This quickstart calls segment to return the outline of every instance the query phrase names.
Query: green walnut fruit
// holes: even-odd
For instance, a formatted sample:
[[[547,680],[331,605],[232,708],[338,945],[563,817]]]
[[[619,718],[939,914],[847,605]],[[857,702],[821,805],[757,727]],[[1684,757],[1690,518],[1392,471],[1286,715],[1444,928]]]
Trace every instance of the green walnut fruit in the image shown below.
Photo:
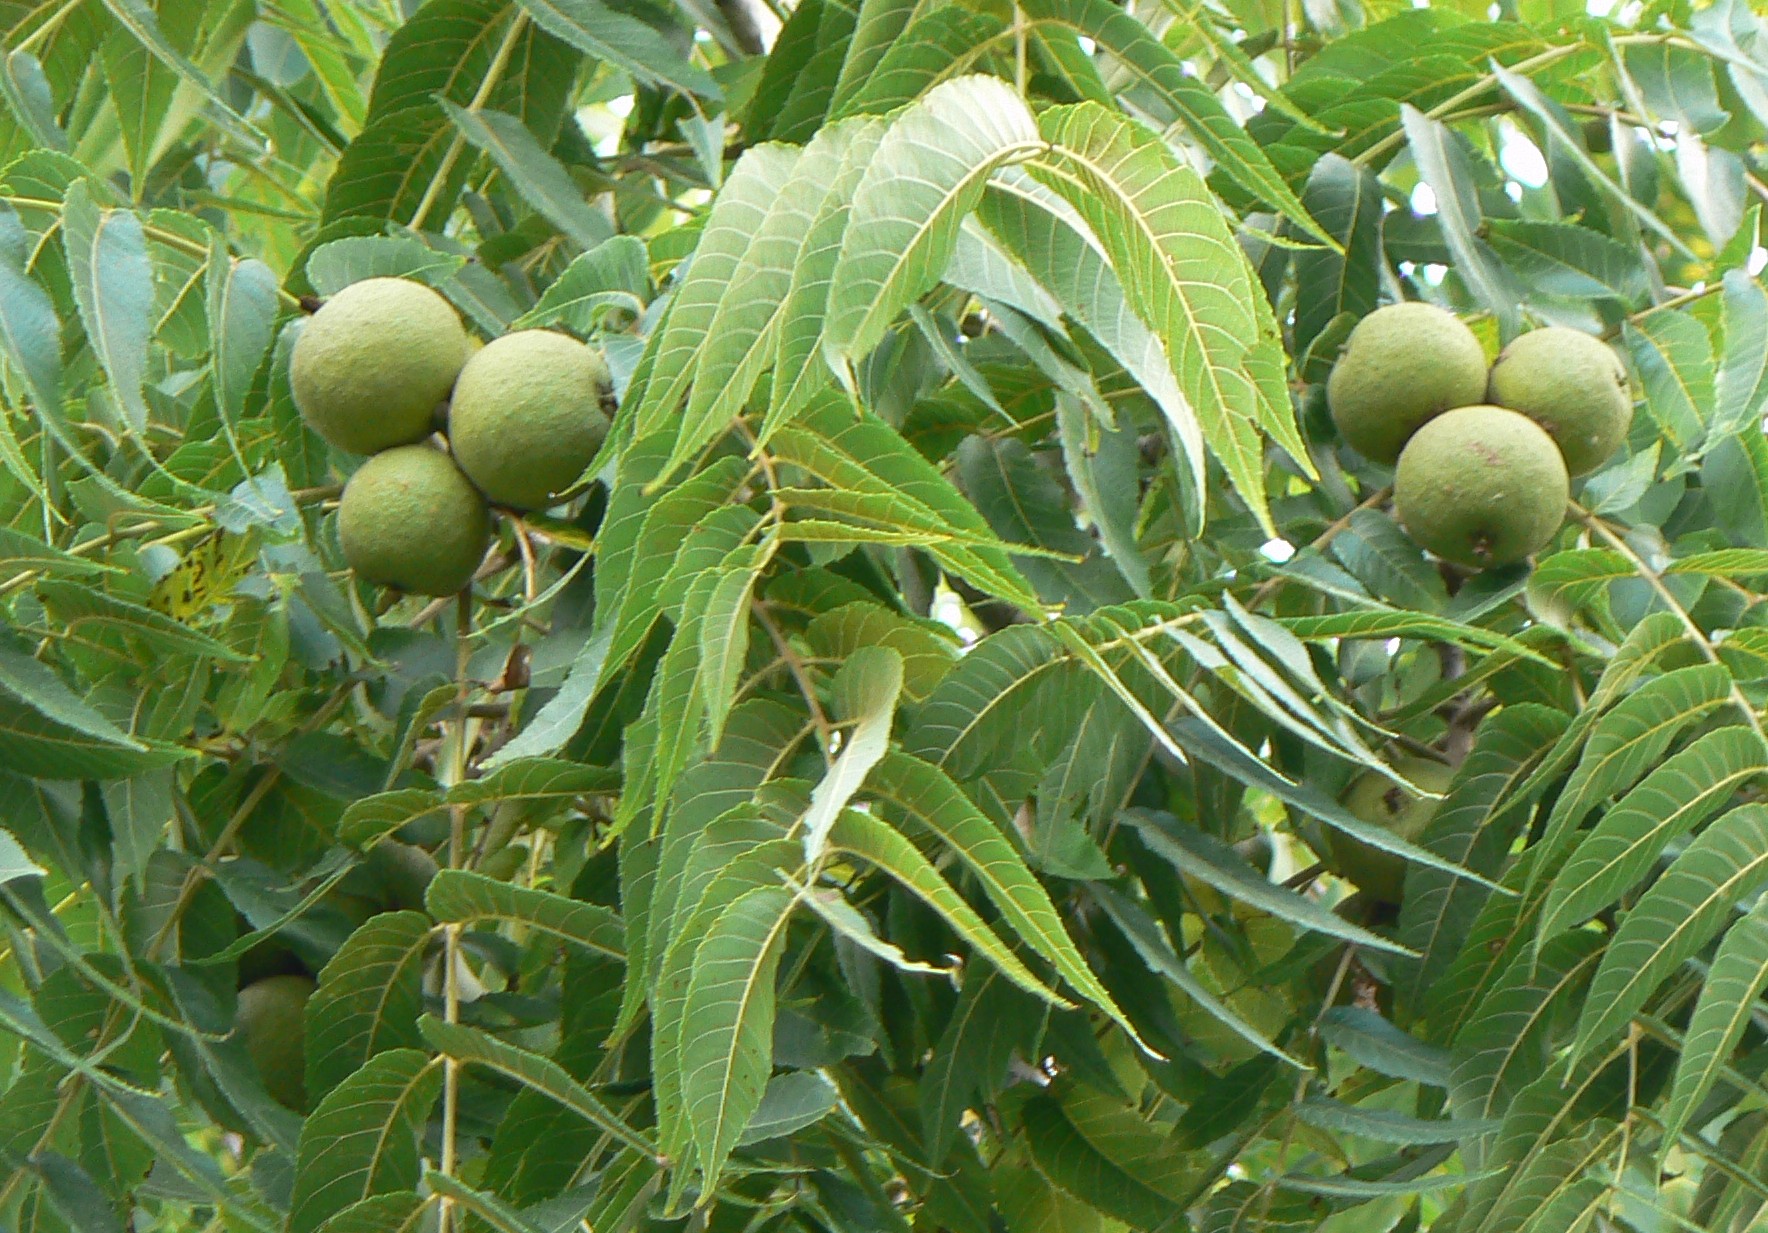
[[[1520,560],[1546,546],[1562,523],[1569,495],[1567,470],[1553,439],[1529,418],[1499,407],[1476,405],[1447,412],[1422,427],[1402,452],[1395,472],[1394,497],[1398,517],[1417,544],[1445,560],[1473,568],[1488,568]]]
[[[460,466],[493,503],[521,509],[545,509],[579,478],[607,436],[609,422],[603,407],[611,389],[607,364],[599,351],[563,334],[542,330],[517,331],[492,341],[469,359],[457,382],[449,412],[449,440]]]
[[[1332,417],[1346,443],[1375,462],[1393,464],[1412,435],[1425,423],[1447,410],[1479,402],[1485,395],[1488,374],[1484,350],[1472,331],[1450,312],[1426,303],[1404,302],[1380,308],[1366,316],[1353,328],[1327,380],[1327,395]]]
[[[485,554],[490,538],[490,518],[484,499],[448,455],[428,445],[408,445],[378,453],[359,468],[345,486],[338,510],[338,526],[345,559],[363,580],[433,597],[456,594],[467,586]]]
[[[438,293],[420,284],[398,278],[372,278],[350,285],[329,299],[303,327],[290,356],[290,381],[296,405],[307,424],[325,440],[342,450],[365,455],[421,440],[431,433],[434,408],[447,397],[467,358],[470,343],[457,313]]]
[[[1411,793],[1380,773],[1368,771],[1353,782],[1342,800],[1347,809],[1360,820],[1383,828],[1407,841],[1416,842],[1434,815],[1437,801]],[[1366,895],[1383,902],[1396,904],[1401,901],[1407,864],[1404,858],[1332,828],[1327,837],[1329,866]],[[1441,794],[1448,786],[1454,772],[1443,764],[1415,757],[1396,760],[1394,769],[1408,781],[1429,792]]]
[[[304,1079],[304,1007],[317,986],[307,976],[281,975],[259,980],[241,989],[238,996],[236,1025],[238,1033],[272,1097],[291,1110],[305,1111],[306,1102]]]
[[[424,910],[426,893],[429,883],[440,870],[436,858],[423,848],[393,840],[383,840],[368,852],[366,865],[377,882],[386,905],[393,910]]]
[[[1626,371],[1613,351],[1598,339],[1576,330],[1550,326],[1517,337],[1501,352],[1490,373],[1487,402],[1525,414],[1546,430],[1560,448],[1569,475],[1577,476],[1592,471],[1609,458],[1624,441],[1632,418],[1632,403]]]

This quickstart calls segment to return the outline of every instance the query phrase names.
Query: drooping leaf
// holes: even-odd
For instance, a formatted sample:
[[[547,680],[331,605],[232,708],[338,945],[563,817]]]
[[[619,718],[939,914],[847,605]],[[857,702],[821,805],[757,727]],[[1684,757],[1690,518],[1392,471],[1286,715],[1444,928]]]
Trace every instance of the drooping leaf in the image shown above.
[[[1714,957],[1684,1037],[1684,1045],[1664,1114],[1664,1144],[1669,1146],[1715,1084],[1744,1031],[1759,997],[1768,984],[1768,901],[1760,901],[1749,914],[1731,924]]]
[[[903,665],[901,656],[889,647],[869,647],[856,650],[836,672],[833,687],[838,701],[837,718],[854,722],[828,772],[812,791],[810,805],[801,821],[807,863],[816,863],[837,817],[845,810],[878,762],[886,756],[893,715],[902,690]]]
[[[716,102],[723,97],[715,81],[702,69],[675,53],[655,30],[636,17],[595,0],[520,0],[523,8],[547,31],[589,55],[618,65],[641,79],[662,83]]]
[[[1038,126],[1052,149],[1032,166],[1033,175],[1065,198],[1086,221],[1107,251],[1135,312],[1163,342],[1181,390],[1200,419],[1205,440],[1261,523],[1269,527],[1258,437],[1262,429],[1299,460],[1305,458],[1281,376],[1282,363],[1277,332],[1266,300],[1255,290],[1249,270],[1202,181],[1165,146],[1127,120],[1091,103],[1045,111]]]
[[[729,1155],[759,1107],[771,1066],[775,1000],[774,980],[781,959],[785,928],[792,914],[793,896],[781,888],[761,887],[744,894],[716,917],[696,954],[683,1017],[696,1026],[693,1034],[684,1039],[682,1055],[683,1095],[701,1168],[709,1185],[719,1176]]]
[[[1558,797],[1539,841],[1529,889],[1542,869],[1549,867],[1593,804],[1629,786],[1662,758],[1680,732],[1730,698],[1730,678],[1724,669],[1712,664],[1675,670],[1645,683],[1610,709],[1590,731],[1577,766]]]
[[[442,1068],[420,1050],[400,1049],[379,1054],[346,1079],[319,1103],[303,1127],[288,1225],[292,1233],[309,1233],[351,1204],[375,1195],[414,1190],[422,1170],[418,1136],[443,1086]]]
[[[535,210],[563,234],[588,251],[613,236],[611,222],[587,203],[565,169],[549,155],[519,118],[494,111],[465,109],[442,99],[443,108],[464,137],[491,158],[511,184]],[[610,11],[609,17],[624,17]]]
[[[467,870],[451,869],[436,873],[425,894],[425,906],[438,921],[465,924],[484,919],[503,919],[515,921],[611,957],[622,958],[622,931],[619,920],[609,908],[533,888],[511,884]]]
[[[1066,1008],[1070,1004],[1044,985],[983,921],[932,864],[911,842],[870,814],[849,810],[838,817],[829,837],[829,848],[860,858],[893,877],[946,921],[959,936],[976,948],[1016,985],[1052,1004]]]
[[[880,761],[867,781],[868,789],[911,819],[914,825],[939,838],[963,862],[1004,917],[1028,945],[1049,962],[1074,989],[1126,1029],[1134,1040],[1138,1035],[1072,942],[1046,892],[1031,874],[1019,854],[942,770],[904,754],[890,754]]]
[[[423,1039],[432,1047],[457,1061],[483,1066],[508,1076],[562,1105],[634,1150],[649,1155],[655,1149],[644,1136],[628,1127],[618,1116],[552,1060],[478,1030],[425,1016],[418,1025]]]
[[[1630,1020],[1665,978],[1727,925],[1736,904],[1768,882],[1768,807],[1747,804],[1720,817],[1690,843],[1623,919],[1594,977],[1580,1016],[1574,1058]]]
[[[1721,809],[1740,785],[1768,768],[1768,756],[1760,737],[1747,727],[1735,726],[1712,731],[1665,761],[1613,806],[1574,850],[1552,884],[1541,918],[1540,936],[1545,942],[1620,897],[1640,878],[1669,843]]]
[[[1645,396],[1646,408],[1670,442],[1683,450],[1692,447],[1704,437],[1714,405],[1714,360],[1711,341],[1705,329],[1687,313],[1670,311],[1650,314],[1635,324],[1629,323],[1624,334],[1627,349],[1639,373]]]
[[[146,431],[149,415],[142,391],[146,378],[149,342],[153,324],[153,275],[139,219],[128,211],[102,208],[82,180],[69,189],[64,210],[64,239],[75,296],[90,345],[106,373],[128,423],[138,434]]]
[[[650,336],[646,351],[650,377],[639,392],[634,422],[641,435],[657,431],[667,421],[672,422],[696,372],[698,359],[729,281],[764,225],[770,206],[787,186],[802,154],[795,148],[768,144],[745,153],[723,184],[662,325]],[[678,460],[673,443],[663,468],[670,469]]]
[[[1026,103],[997,78],[969,76],[943,83],[895,119],[883,136],[856,188],[838,260],[832,272],[823,347],[833,365],[855,363],[871,351],[900,311],[932,286],[950,257],[959,224],[978,201],[989,176],[999,166],[1031,156],[1044,145]]]
[[[375,1056],[390,1049],[417,1048],[421,1043],[416,1028],[422,1000],[422,970],[432,926],[427,917],[418,912],[398,912],[375,917],[358,929],[319,974],[319,987],[309,999],[304,1015],[305,1082],[309,1100],[315,1104]]]

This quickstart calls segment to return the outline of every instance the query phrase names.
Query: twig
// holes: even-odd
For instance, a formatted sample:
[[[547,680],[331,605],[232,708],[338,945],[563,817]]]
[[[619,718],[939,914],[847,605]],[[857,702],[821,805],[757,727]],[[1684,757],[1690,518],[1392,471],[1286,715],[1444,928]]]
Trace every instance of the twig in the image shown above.
[[[446,742],[447,764],[444,783],[451,788],[465,780],[467,771],[470,718],[468,669],[471,650],[472,593],[469,586],[458,594],[455,645],[456,713]],[[452,1176],[456,1170],[459,1096],[459,1063],[451,1056],[444,1058],[443,1120],[439,1168],[443,1174]],[[462,960],[459,942],[460,924],[450,923],[444,929],[444,1020],[450,1024],[458,1023],[460,1002],[458,968]],[[460,804],[451,804],[448,868],[462,868],[465,859],[467,806]],[[442,1233],[453,1233],[456,1227],[454,1201],[444,1195],[439,1212]]]

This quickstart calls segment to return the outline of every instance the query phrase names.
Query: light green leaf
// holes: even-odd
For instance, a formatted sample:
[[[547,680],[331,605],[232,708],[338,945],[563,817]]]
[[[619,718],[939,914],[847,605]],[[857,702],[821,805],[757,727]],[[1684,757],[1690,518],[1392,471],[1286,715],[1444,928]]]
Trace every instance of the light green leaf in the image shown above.
[[[704,715],[701,635],[708,598],[723,578],[722,572],[713,566],[691,574],[674,633],[653,678],[643,719],[653,726],[654,738],[648,746],[629,741],[625,750],[623,772],[626,784],[614,825],[624,827],[649,797],[665,803],[697,740]]]
[[[434,287],[441,286],[466,263],[459,255],[437,251],[408,235],[394,236],[356,236],[337,239],[318,246],[308,257],[304,269],[306,277],[318,295],[324,297],[334,295],[351,284],[374,277],[410,278]]]
[[[267,265],[254,259],[229,260],[218,242],[209,261],[208,311],[213,349],[211,361],[217,399],[229,428],[246,414],[246,398],[272,340],[279,302],[276,275]]]
[[[950,258],[962,219],[973,209],[994,169],[1037,153],[1045,145],[1025,101],[997,78],[968,76],[942,83],[896,118],[877,147],[857,188],[830,289],[823,350],[839,373],[869,354],[901,311],[935,284]]]
[[[805,148],[725,286],[707,330],[706,344],[698,357],[688,404],[668,467],[694,454],[727,428],[731,420],[743,410],[768,364],[776,359],[779,330],[802,249],[834,187],[855,140],[872,132],[871,121],[837,124],[822,129]]]
[[[1264,489],[1261,426],[1300,461],[1308,457],[1294,426],[1275,321],[1207,186],[1165,144],[1124,117],[1091,103],[1049,109],[1040,116],[1040,129],[1053,148],[1030,168],[1036,177],[1067,200],[1102,243],[1136,313],[1162,342],[1182,393],[1199,419],[1205,440],[1226,469],[1235,488],[1272,536]]]
[[[1592,159],[1563,110],[1527,76],[1494,63],[1492,71],[1501,87],[1547,130],[1552,148],[1568,157],[1612,201],[1631,212],[1637,220],[1672,246],[1680,256],[1690,260],[1699,260],[1679,234],[1632,194],[1612,180],[1604,169]]]
[[[1137,598],[1152,598],[1153,586],[1148,557],[1137,542],[1136,527],[1139,511],[1140,486],[1136,479],[1141,453],[1133,424],[1123,423],[1110,430],[1092,424],[1078,398],[1060,394],[1057,399],[1057,422],[1067,474],[1096,529],[1105,554]]]
[[[1402,126],[1422,179],[1434,190],[1437,207],[1437,221],[1454,260],[1456,270],[1480,302],[1498,319],[1503,337],[1508,338],[1519,329],[1518,291],[1508,270],[1495,258],[1479,235],[1484,226],[1472,166],[1454,131],[1407,104],[1401,104]]]
[[[32,860],[10,831],[0,830],[0,886],[18,879],[28,877],[44,877],[47,871]]]
[[[40,61],[26,50],[15,50],[0,56],[0,94],[35,145],[64,153],[68,148],[68,135],[59,125],[53,93]]]
[[[951,978],[955,978],[956,970],[910,959],[900,948],[879,937],[870,920],[850,904],[839,890],[806,888],[791,880],[789,875],[783,875],[799,896],[800,902],[823,920],[838,937],[858,947],[900,971]]]
[[[919,701],[937,685],[956,659],[959,645],[949,627],[929,619],[919,619],[895,612],[867,599],[855,599],[818,612],[805,628],[804,637],[814,653],[833,662],[843,662],[859,648],[874,646],[890,647],[903,658],[905,696]],[[779,604],[783,591],[777,584],[767,591],[770,604]]]
[[[1042,550],[1019,566],[1050,605],[1063,605],[1065,611],[1082,613],[1135,598],[1128,584],[1104,558],[1097,540],[1077,527],[1070,499],[1057,479],[1042,467],[1024,442],[1010,437],[996,440],[974,435],[961,443],[957,452],[958,475],[967,495],[1005,541]]]
[[[1529,578],[1528,589],[1531,601],[1551,618],[1569,621],[1569,613],[1590,602],[1611,583],[1636,576],[1636,570],[1623,553],[1610,549],[1575,549],[1556,553],[1540,561]]]
[[[1709,443],[1718,441],[1759,422],[1768,398],[1768,297],[1759,283],[1740,270],[1728,270],[1723,277],[1723,346],[1714,380],[1715,403],[1709,429]]]
[[[113,878],[120,881],[138,882],[166,838],[167,829],[177,817],[173,771],[168,767],[103,784],[102,792],[110,829],[113,858]]]
[[[376,794],[356,800],[347,807],[338,825],[338,839],[351,847],[366,849],[411,822],[441,809],[445,803],[442,793],[430,789],[406,788]]]
[[[802,849],[776,828],[748,815],[748,805],[709,825],[681,867],[679,897],[652,903],[651,924],[674,908],[673,917],[660,924],[648,952],[656,958],[655,979],[650,996],[652,1015],[652,1069],[660,1151],[689,1167],[695,1148],[686,1102],[684,1051],[688,1030],[687,1007],[698,954],[718,916],[752,891],[782,887],[781,870],[798,868]]]
[[[800,248],[776,329],[777,345],[768,410],[757,436],[757,447],[767,445],[775,431],[805,405],[808,399],[833,380],[819,349],[834,274],[851,214],[853,195],[866,172],[888,126],[881,119],[869,118],[852,120],[842,165],[832,180]]]
[[[588,334],[599,328],[603,315],[616,309],[636,319],[642,313],[651,296],[647,249],[636,236],[616,235],[578,257],[545,289],[536,305],[511,324],[514,329],[542,328],[561,322],[576,333]]]
[[[207,99],[214,109],[213,115],[218,126],[240,141],[256,155],[263,144],[262,134],[236,111],[222,94],[191,61],[181,54],[167,39],[161,30],[156,12],[143,0],[102,0],[104,6],[116,21],[151,54]]]
[[[1757,578],[1768,575],[1768,550],[1754,549],[1721,549],[1712,551],[1693,553],[1670,563],[1662,570],[1665,575],[1687,574],[1701,576],[1729,578]]]
[[[803,153],[794,147],[768,144],[746,151],[730,173],[713,204],[698,243],[673,294],[667,316],[648,341],[642,370],[651,373],[640,392],[636,381],[627,401],[639,395],[633,421],[641,438],[676,423],[680,402],[691,384],[720,303],[742,259],[765,224],[771,207],[789,183]],[[660,473],[666,477],[675,464],[665,461]]]
[[[953,542],[930,546],[930,553],[942,566],[976,586],[1029,612],[1042,609],[1035,592],[1009,560],[1008,553],[979,513],[938,469],[921,457],[897,431],[872,415],[855,415],[845,401],[830,397],[801,412],[798,421],[777,431],[771,447],[778,458],[802,468],[833,490],[860,494],[885,503],[928,526],[941,526]]]
[[[4,253],[0,253],[0,355],[22,379],[24,388],[44,416],[46,423],[58,424],[61,413],[61,328],[50,296],[39,284],[16,269]],[[29,491],[42,491],[42,483],[24,457],[12,432],[0,432],[0,462]]]
[[[997,48],[997,42],[1009,28],[999,14],[980,13],[959,5],[931,6],[917,4],[903,7],[911,16],[908,24],[888,47],[869,74],[831,113],[838,117],[850,117],[866,114],[887,115],[914,101],[941,81],[977,70]]]
[[[523,758],[547,755],[563,747],[578,730],[601,685],[609,651],[618,629],[612,622],[594,633],[584,642],[563,683],[511,741],[485,762],[486,767],[496,769]]]
[[[871,771],[887,753],[892,721],[903,687],[903,659],[890,647],[869,647],[857,649],[837,671],[833,683],[838,719],[854,725],[844,736],[840,752],[812,793],[810,805],[801,822],[807,863],[817,862],[836,819],[847,807]]]
[[[1065,27],[1092,41],[1115,58],[1116,67],[1143,86],[1162,106],[1161,123],[1180,122],[1219,168],[1254,196],[1274,206],[1304,230],[1336,250],[1340,243],[1321,228],[1270,162],[1262,147],[1235,122],[1212,90],[1188,72],[1184,62],[1135,15],[1104,0],[1027,0],[1020,6],[1031,22]]]
[[[609,769],[555,758],[533,757],[505,761],[480,778],[466,780],[449,789],[445,797],[449,803],[472,806],[480,806],[508,802],[524,804],[557,804],[583,796],[612,792],[619,787],[619,776]]]
[[[749,470],[741,458],[727,457],[675,485],[661,497],[645,495],[645,481],[655,473],[648,464],[655,458],[653,440],[647,440],[635,474],[623,473],[634,456],[629,452],[600,532],[595,573],[596,625],[577,666],[583,669],[584,686],[573,690],[573,708],[579,696],[586,707],[603,673],[619,669],[641,645],[662,610],[661,584],[670,576],[675,553],[685,535],[711,512],[731,499]],[[612,630],[605,651],[592,652],[606,630]],[[551,752],[526,746],[523,753]]]

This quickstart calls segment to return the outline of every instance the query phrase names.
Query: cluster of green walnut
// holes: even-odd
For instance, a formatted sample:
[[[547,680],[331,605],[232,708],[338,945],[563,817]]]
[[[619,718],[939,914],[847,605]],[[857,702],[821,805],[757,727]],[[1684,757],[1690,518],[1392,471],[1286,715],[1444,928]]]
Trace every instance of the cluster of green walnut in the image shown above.
[[[480,346],[442,295],[412,280],[376,277],[352,284],[325,302],[302,330],[293,349],[289,377],[301,418],[321,437],[341,451],[371,456],[353,473],[342,493],[337,524],[345,559],[361,579],[410,593],[450,596],[470,585],[491,540],[490,506],[537,511],[554,505],[580,477],[606,438],[612,387],[602,352],[564,334],[540,329],[513,331]]]
[[[1547,546],[1563,522],[1571,477],[1590,472],[1610,458],[1626,438],[1633,411],[1627,376],[1615,353],[1600,340],[1577,330],[1554,326],[1525,333],[1506,346],[1489,370],[1483,348],[1471,330],[1452,314],[1431,304],[1405,302],[1377,309],[1354,327],[1327,381],[1328,406],[1343,439],[1370,460],[1395,466],[1394,503],[1399,520],[1417,544],[1446,561],[1476,569],[1519,561]]]

